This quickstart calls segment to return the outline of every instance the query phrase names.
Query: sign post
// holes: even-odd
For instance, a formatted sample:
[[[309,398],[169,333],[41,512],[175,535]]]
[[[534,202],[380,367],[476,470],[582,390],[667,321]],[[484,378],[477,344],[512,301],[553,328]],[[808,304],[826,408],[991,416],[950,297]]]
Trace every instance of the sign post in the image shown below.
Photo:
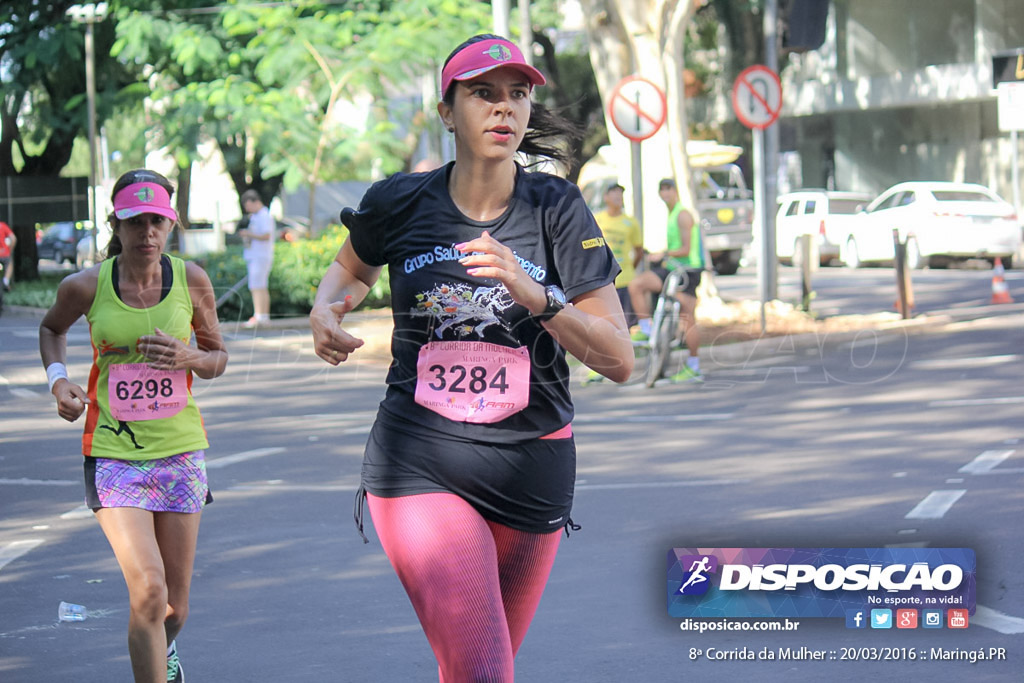
[[[1018,132],[1024,129],[1024,47],[1014,51],[993,56],[993,84],[998,92],[998,125],[1000,132],[1010,132],[1012,163],[1011,170],[1012,201],[1018,216],[1022,211],[1020,189],[1018,141]]]
[[[758,269],[761,306],[761,332],[766,330],[765,308],[767,300],[774,297],[774,279],[776,256],[774,223],[770,219],[769,212],[772,208],[766,200],[765,155],[764,129],[772,125],[778,118],[782,105],[782,94],[781,83],[776,73],[764,65],[754,65],[741,72],[733,84],[732,99],[734,110],[740,122],[752,129],[752,139],[754,174],[754,198],[757,229],[754,236],[759,249]]]
[[[633,214],[638,223],[643,226],[641,154],[640,142],[656,134],[667,118],[667,102],[664,94],[656,84],[639,76],[633,75],[622,79],[613,90],[609,102],[609,116],[615,128],[624,136],[631,140],[631,179],[633,194]]]

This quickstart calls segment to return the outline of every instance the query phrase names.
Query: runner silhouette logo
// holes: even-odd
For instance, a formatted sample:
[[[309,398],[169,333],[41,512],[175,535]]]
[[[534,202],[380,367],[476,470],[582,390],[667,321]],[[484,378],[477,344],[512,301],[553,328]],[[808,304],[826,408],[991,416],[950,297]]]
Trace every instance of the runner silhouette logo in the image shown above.
[[[687,570],[683,582],[678,591],[679,595],[702,595],[707,592],[711,584],[708,576],[718,571],[718,558],[713,555],[690,555],[679,558],[679,565]]]

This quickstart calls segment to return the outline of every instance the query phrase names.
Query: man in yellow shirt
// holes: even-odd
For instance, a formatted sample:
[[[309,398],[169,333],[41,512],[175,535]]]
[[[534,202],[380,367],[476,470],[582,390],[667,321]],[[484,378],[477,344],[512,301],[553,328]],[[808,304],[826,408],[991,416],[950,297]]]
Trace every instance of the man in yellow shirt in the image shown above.
[[[614,283],[618,295],[628,324],[632,326],[637,322],[631,303],[628,287],[635,275],[635,270],[643,258],[642,230],[636,219],[626,214],[623,207],[624,187],[614,182],[606,188],[603,194],[605,208],[595,214],[595,219],[602,231],[607,245],[611,250],[621,270]],[[603,381],[603,376],[591,370],[585,383]]]

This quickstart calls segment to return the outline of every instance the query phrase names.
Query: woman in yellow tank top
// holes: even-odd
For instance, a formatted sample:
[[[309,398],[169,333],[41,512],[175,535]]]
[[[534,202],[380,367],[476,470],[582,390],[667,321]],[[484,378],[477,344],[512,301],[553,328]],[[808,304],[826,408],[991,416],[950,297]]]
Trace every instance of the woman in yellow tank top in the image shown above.
[[[204,451],[209,445],[199,412],[191,395],[192,375],[211,380],[223,373],[228,357],[218,326],[214,292],[207,274],[198,266],[162,253],[177,216],[171,204],[172,185],[163,175],[142,168],[122,175],[113,188],[114,212],[108,217],[113,231],[106,261],[63,279],[55,302],[40,325],[40,351],[60,417],[71,422],[86,414],[83,444],[87,504],[93,509],[124,574],[130,597],[129,650],[135,682],[184,681],[174,640],[185,621],[201,511],[212,500],[206,478]],[[67,331],[83,315],[89,323],[94,359],[86,389],[69,380],[66,369]],[[189,345],[194,332],[197,345]]]

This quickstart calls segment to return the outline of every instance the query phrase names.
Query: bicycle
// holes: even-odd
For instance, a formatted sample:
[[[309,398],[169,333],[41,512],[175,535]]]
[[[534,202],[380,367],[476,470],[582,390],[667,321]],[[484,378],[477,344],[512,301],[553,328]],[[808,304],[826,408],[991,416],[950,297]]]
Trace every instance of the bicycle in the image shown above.
[[[685,268],[676,268],[669,272],[664,281],[662,289],[658,296],[651,319],[651,330],[649,338],[644,344],[648,351],[648,362],[644,379],[645,384],[649,389],[662,377],[673,348],[679,348],[681,344],[680,332],[681,312],[681,304],[676,295],[689,276]]]

